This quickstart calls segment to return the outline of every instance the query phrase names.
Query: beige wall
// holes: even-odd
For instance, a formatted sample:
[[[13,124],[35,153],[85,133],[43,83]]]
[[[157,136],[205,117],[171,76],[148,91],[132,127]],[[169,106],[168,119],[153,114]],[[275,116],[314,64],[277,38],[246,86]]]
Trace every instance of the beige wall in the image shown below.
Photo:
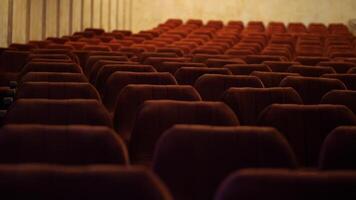
[[[342,22],[346,23],[350,18],[356,18],[356,0],[297,0],[293,1],[289,0],[1,0],[0,14],[0,46],[6,46],[12,42],[25,42],[28,40],[38,40],[50,36],[59,36],[72,33],[83,29],[90,26],[104,28],[108,30],[121,29],[130,29],[136,32],[140,30],[149,29],[164,21],[169,18],[180,18],[184,19],[195,18],[207,20],[212,19],[220,19],[225,21],[234,20],[242,20],[245,22],[252,20],[261,20],[265,22],[272,21],[282,21],[286,23],[294,21],[300,21],[305,23],[314,22],[321,22],[325,23],[336,22]]]
[[[342,22],[346,23],[351,18],[356,18],[356,0],[268,0],[135,0],[133,7],[133,30],[137,31],[144,29],[148,29],[169,18],[181,18],[186,19],[191,18],[195,18],[207,20],[212,19],[221,19],[225,21],[232,20],[242,20],[246,22],[251,20],[274,21],[292,22],[293,21],[301,21],[305,23],[314,22],[322,22],[326,23],[335,22]]]
[[[121,19],[133,10],[128,7],[133,0],[0,0],[0,47],[5,47],[12,43],[23,43],[29,40],[40,40],[51,36],[55,37],[70,34],[76,31],[80,31],[87,27],[104,28],[108,31],[121,28],[131,29],[126,21],[130,18]]]

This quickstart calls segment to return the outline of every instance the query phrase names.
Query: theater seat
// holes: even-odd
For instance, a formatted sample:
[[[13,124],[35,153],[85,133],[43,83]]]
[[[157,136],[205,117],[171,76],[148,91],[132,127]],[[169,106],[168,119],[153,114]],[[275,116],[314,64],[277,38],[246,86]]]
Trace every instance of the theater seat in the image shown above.
[[[326,57],[310,56],[300,56],[296,57],[294,61],[297,62],[301,63],[302,65],[313,66],[314,66],[321,62],[326,62],[330,61],[330,58]]]
[[[323,170],[356,170],[356,161],[354,157],[356,153],[356,126],[342,126],[333,130],[328,136],[325,140],[320,154],[319,168]]]
[[[257,71],[263,71],[270,72],[271,70],[269,67],[263,64],[228,64],[223,67],[229,69],[232,73],[234,75],[250,75],[252,72]]]
[[[224,92],[228,89],[232,87],[243,87],[262,88],[264,87],[263,83],[256,76],[232,75],[208,74],[206,74],[199,77],[195,82],[194,86],[200,94],[204,101],[216,101],[220,100]]]
[[[248,55],[246,58],[246,62],[249,64],[260,64],[266,61],[287,61],[287,59],[283,57],[279,56],[262,55]]]
[[[51,72],[28,72],[27,74],[22,77],[20,81],[21,83],[30,82],[88,82],[88,81],[84,74],[78,73],[71,73]]]
[[[134,126],[134,122],[139,108],[145,101],[150,100],[160,100],[164,99],[188,101],[201,101],[201,98],[199,94],[193,87],[189,86],[167,85],[128,85],[121,91],[116,101],[116,107],[113,118],[115,130],[128,142],[130,139],[130,135]]]
[[[221,181],[232,172],[239,169],[248,168],[296,168],[296,163],[295,158],[291,149],[286,140],[274,128],[260,127],[225,127],[192,125],[175,125],[164,133],[157,143],[153,164],[153,169],[164,182],[166,183],[176,200],[201,200],[212,199]]]
[[[27,64],[26,64],[22,71],[21,70],[20,77],[21,77],[24,75],[29,72],[55,72],[78,73],[82,73],[82,71],[79,65],[78,64],[70,63],[62,63],[42,62],[31,62]]]
[[[284,104],[303,104],[303,102],[298,94],[294,89],[290,88],[229,88],[223,95],[222,99],[235,113],[239,118],[241,125],[256,125],[259,114],[268,106],[275,103]]]
[[[18,87],[15,99],[26,98],[34,98],[57,99],[95,99],[101,102],[101,99],[98,92],[96,90],[91,84],[87,83],[60,82],[25,82]]]
[[[323,96],[328,92],[332,90],[345,90],[346,86],[340,81],[335,79],[324,78],[304,77],[292,76],[290,76],[283,79],[280,84],[280,87],[291,87],[295,89],[299,94],[303,100],[304,104],[319,104],[320,101]]]
[[[174,74],[179,68],[184,67],[207,67],[206,64],[202,63],[184,62],[163,62],[162,65],[158,66],[155,67],[157,71],[162,72],[169,72],[174,75]]]
[[[195,81],[201,76],[205,74],[218,74],[231,75],[231,73],[228,69],[224,68],[219,68],[199,67],[182,67],[176,71],[174,75],[177,81],[180,85],[194,85]]]
[[[258,124],[262,126],[272,126],[279,130],[287,139],[294,150],[300,163],[305,166],[309,167],[316,166],[318,155],[319,157],[320,148],[327,135],[335,128],[342,125],[356,125],[356,117],[347,107],[340,105],[311,105],[273,104],[265,109],[260,115]]]
[[[299,65],[295,66],[292,66],[288,68],[287,72],[292,73],[297,73],[305,77],[319,77],[325,74],[334,74],[336,73],[334,69],[330,67],[308,66]]]
[[[326,78],[330,78],[337,79],[343,82],[347,88],[347,89],[352,90],[356,90],[356,74],[325,74],[321,77]]]
[[[0,165],[0,191],[2,198],[11,199],[45,199],[60,200],[64,199],[73,200],[79,199],[94,200],[101,199],[114,200],[118,199],[133,200],[141,199],[150,200],[172,200],[172,197],[162,182],[152,173],[148,170],[138,167],[105,166],[97,165],[88,167],[86,166],[79,166],[73,167],[46,165]]]
[[[110,75],[117,71],[126,72],[156,72],[155,68],[154,68],[150,65],[130,64],[107,64],[109,65],[105,65],[99,70],[95,79],[93,82],[98,91],[98,92],[102,94],[103,90],[104,90],[105,84]]]
[[[72,99],[62,100],[34,99],[17,99],[11,106],[5,116],[4,120],[4,124],[37,124],[60,125],[80,124],[91,125],[100,125],[105,126],[112,127],[112,123],[109,114],[101,104],[96,100],[82,100],[84,99],[76,100]]]
[[[322,62],[318,63],[318,66],[327,66],[331,67],[338,73],[347,73],[348,70],[354,67],[356,67],[356,64],[355,63],[345,62],[340,62],[330,61],[328,62]]]
[[[288,68],[293,65],[299,65],[301,64],[297,62],[293,62],[289,61],[287,62],[279,61],[266,61],[262,63],[266,65],[271,69],[272,72],[287,72]]]
[[[129,160],[126,148],[121,138],[116,135],[110,128],[102,126],[91,126],[75,125],[65,126],[43,125],[30,124],[28,125],[11,124],[3,126],[0,130],[0,164],[17,164],[34,163],[51,164],[74,165],[105,164],[128,164]]]
[[[327,104],[344,105],[354,112],[355,116],[356,114],[356,91],[344,90],[333,90],[324,95],[321,101],[321,104]]]
[[[169,73],[159,72],[161,73],[141,72],[118,72],[120,71],[112,73],[107,80],[104,88],[103,89],[103,103],[110,113],[113,113],[115,109],[116,103],[117,98],[120,93],[124,87],[130,84],[142,84],[165,85],[176,85],[177,83],[174,77]]]
[[[291,200],[310,199],[321,199],[336,200],[340,199],[351,200],[356,198],[356,173],[351,171],[324,172],[314,171],[277,170],[271,169],[249,169],[239,171],[229,176],[220,186],[214,200],[230,200],[243,199],[254,200],[267,199],[282,200],[287,199]],[[260,186],[262,182],[264,186]]]
[[[144,102],[137,112],[136,118],[134,124],[134,128],[131,134],[131,138],[129,146],[130,157],[134,163],[138,163],[149,164],[151,160],[156,142],[163,132],[175,124],[203,124],[225,126],[235,126],[239,125],[239,121],[231,109],[223,103],[219,102],[195,102],[171,100],[150,100]]]
[[[288,76],[301,76],[297,73],[278,72],[270,72],[254,71],[249,75],[258,77],[263,83],[264,87],[268,88],[273,87],[278,87],[283,79]]]

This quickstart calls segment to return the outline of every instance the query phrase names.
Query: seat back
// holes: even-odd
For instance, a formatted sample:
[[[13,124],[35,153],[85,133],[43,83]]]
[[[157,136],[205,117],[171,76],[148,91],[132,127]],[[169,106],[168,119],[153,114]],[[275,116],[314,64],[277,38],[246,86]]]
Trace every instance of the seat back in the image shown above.
[[[39,165],[5,165],[0,167],[1,188],[0,191],[3,198],[10,199],[22,199],[26,198],[35,199],[48,199],[57,200],[66,199],[70,200],[81,199],[93,200],[103,198],[109,200],[119,199],[132,200],[142,199],[149,200],[173,200],[165,186],[155,175],[148,170],[138,167],[102,166],[94,166],[90,167],[82,166],[74,167]]]
[[[102,126],[92,126],[76,125],[64,126],[42,125],[31,124],[27,125],[12,124],[3,126],[0,130],[0,163],[5,164],[17,164],[34,163],[51,164],[74,165],[103,164],[128,164],[128,154],[123,140],[119,137],[110,128]]]
[[[298,171],[286,170],[248,169],[246,170],[242,170],[231,175],[222,183],[215,197],[216,200],[224,200],[247,199],[251,200],[268,199],[280,200],[287,199],[293,200],[308,199],[324,199],[335,200],[340,199],[351,200],[356,198],[356,190],[353,189],[356,187],[356,173],[349,171],[329,172],[307,171],[302,172]],[[263,187],[261,187],[261,183],[263,183]]]
[[[137,115],[139,108],[145,101],[150,100],[169,99],[173,100],[194,101],[201,101],[201,98],[199,94],[193,87],[189,86],[167,85],[129,85],[123,88],[117,99],[116,104],[117,105],[114,114],[114,118],[113,118],[115,130],[127,141],[129,141],[131,132],[134,127],[134,122]]]
[[[101,125],[105,126],[112,127],[112,123],[109,114],[101,104],[101,103],[96,100],[72,99],[60,100],[38,99],[17,99],[11,106],[5,116],[4,120],[4,124],[34,124],[63,125],[76,124],[97,125]]]
[[[290,88],[229,88],[224,94],[222,100],[234,110],[235,114],[239,117],[240,123],[244,125],[256,125],[259,114],[267,107],[272,104],[303,104],[302,100],[298,94],[294,89]]]
[[[113,112],[115,108],[117,98],[121,91],[124,87],[130,84],[142,84],[165,85],[176,85],[177,83],[174,77],[169,73],[159,72],[161,73],[141,72],[121,72],[117,71],[110,75],[106,82],[103,92],[103,103],[109,111],[109,112]]]
[[[304,104],[319,104],[322,97],[328,92],[332,90],[345,90],[346,86],[340,81],[335,79],[323,78],[305,77],[291,76],[290,76],[283,79],[280,84],[280,87],[291,87],[295,89],[299,94],[303,100]]]
[[[321,145],[328,134],[335,128],[342,125],[356,125],[356,117],[347,107],[340,105],[303,105],[273,104],[265,109],[260,115],[258,124],[264,126],[271,126],[277,128],[288,140],[297,156],[299,162],[305,166],[316,166],[316,162],[319,155]]]
[[[129,145],[130,156],[134,162],[143,162],[143,163],[151,161],[154,148],[156,142],[163,132],[175,124],[204,124],[226,126],[234,126],[239,125],[239,121],[231,109],[223,103],[219,102],[194,102],[170,100],[148,100],[150,101],[145,101],[137,112],[137,116],[134,124],[134,128],[131,134],[131,139]]]
[[[18,88],[16,94],[15,99],[26,98],[34,98],[57,99],[95,99],[101,102],[101,98],[96,90],[91,84],[87,83],[83,83],[61,82],[25,82]]]
[[[228,175],[236,170],[247,168],[296,168],[296,163],[295,158],[291,149],[286,140],[274,128],[260,127],[225,127],[194,125],[175,125],[164,133],[157,143],[155,153],[153,165],[153,169],[167,185],[176,200],[197,200],[212,199],[221,181]]]

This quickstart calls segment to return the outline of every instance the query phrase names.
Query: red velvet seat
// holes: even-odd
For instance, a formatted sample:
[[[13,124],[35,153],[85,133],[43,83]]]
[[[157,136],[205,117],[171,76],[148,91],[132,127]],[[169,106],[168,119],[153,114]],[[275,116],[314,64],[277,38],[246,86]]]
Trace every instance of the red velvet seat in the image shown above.
[[[287,71],[289,73],[297,73],[305,77],[319,77],[325,74],[334,74],[336,73],[334,69],[330,67],[322,66],[323,67],[315,66],[308,66],[298,65],[294,65],[290,67],[289,67]]]
[[[201,95],[203,100],[208,101],[216,101],[221,100],[223,93],[228,89],[232,87],[242,87],[261,88],[265,87],[259,78],[252,76],[244,76],[230,75],[210,74],[206,74],[199,77],[195,82],[194,86]]]
[[[149,164],[152,158],[156,142],[165,130],[176,124],[203,124],[223,126],[235,126],[239,125],[239,121],[231,109],[223,103],[219,102],[194,102],[188,101],[166,100],[148,100],[150,101],[145,101],[137,112],[136,118],[134,124],[134,128],[132,132],[129,147],[130,157],[134,163],[140,163]]]
[[[88,82],[88,81],[84,74],[78,73],[72,73],[54,72],[28,72],[26,75],[22,76],[21,80],[20,81],[21,83],[28,82]]]
[[[345,84],[344,84],[339,80],[336,79],[322,78],[304,77],[296,76],[290,76],[283,79],[280,84],[280,87],[291,87],[295,89],[299,94],[303,100],[304,104],[319,104],[320,101],[323,96],[328,92],[332,90],[345,90],[346,88]]]
[[[229,69],[223,68],[218,68],[200,67],[181,67],[176,71],[174,75],[177,81],[180,85],[194,85],[195,81],[201,76],[205,74],[220,74],[231,75],[231,71],[230,73]]]
[[[32,163],[51,164],[74,165],[105,164],[128,164],[129,162],[126,148],[121,138],[116,135],[116,133],[109,128],[102,126],[92,126],[74,125],[66,126],[36,125],[32,124],[26,125],[13,124],[11,125],[6,125],[0,129],[0,164],[19,164]]]
[[[330,78],[337,79],[343,82],[347,88],[347,89],[352,90],[356,90],[356,74],[325,74],[321,77],[326,78]]]
[[[258,71],[254,71],[249,75],[258,77],[262,82],[264,86],[264,87],[268,88],[273,87],[278,87],[283,79],[288,76],[301,76],[297,73],[278,72],[268,72]]]
[[[281,136],[279,132],[272,128],[262,127],[225,127],[192,125],[175,125],[164,133],[157,143],[153,164],[153,169],[164,182],[166,183],[176,200],[201,200],[212,199],[221,181],[232,172],[239,169],[248,168],[296,168],[296,163],[295,158],[291,149],[286,140]]]
[[[176,85],[177,83],[175,79],[171,74],[167,73],[136,72],[123,72],[117,71],[110,75],[106,82],[103,92],[103,103],[110,113],[113,113],[115,109],[116,103],[117,98],[124,87],[130,84],[142,84],[165,85]]]
[[[246,199],[253,200],[268,199],[281,200],[288,199],[293,200],[308,199],[323,199],[336,200],[340,199],[351,200],[356,198],[356,192],[354,189],[356,186],[356,173],[351,171],[324,172],[316,171],[275,170],[271,169],[248,169],[239,171],[229,176],[221,185],[215,197],[216,200],[227,200]],[[261,183],[263,183],[263,187],[261,187]]]
[[[100,125],[105,126],[112,127],[112,124],[109,113],[107,112],[101,103],[96,100],[73,99],[61,100],[35,99],[17,99],[11,106],[8,110],[4,118],[4,124],[37,124],[60,125],[80,124],[89,125]]]
[[[327,104],[344,105],[354,112],[355,116],[356,114],[356,91],[344,90],[332,90],[323,96],[320,103],[323,104]]]
[[[267,66],[263,64],[228,64],[223,67],[229,69],[232,73],[234,75],[249,75],[253,72],[256,71],[260,71],[271,72],[271,69]]]
[[[294,150],[300,163],[306,167],[316,166],[321,146],[327,135],[335,128],[342,125],[356,125],[356,116],[346,106],[338,105],[303,105],[273,104],[265,109],[260,115],[258,124],[264,126],[272,126],[279,130],[287,139]]]
[[[115,130],[126,140],[124,141],[129,141],[131,132],[134,127],[134,122],[139,108],[145,101],[150,100],[161,100],[166,99],[172,100],[195,101],[201,101],[201,98],[199,94],[193,87],[189,86],[167,85],[129,85],[123,88],[118,97],[116,103],[116,107],[113,118]]]

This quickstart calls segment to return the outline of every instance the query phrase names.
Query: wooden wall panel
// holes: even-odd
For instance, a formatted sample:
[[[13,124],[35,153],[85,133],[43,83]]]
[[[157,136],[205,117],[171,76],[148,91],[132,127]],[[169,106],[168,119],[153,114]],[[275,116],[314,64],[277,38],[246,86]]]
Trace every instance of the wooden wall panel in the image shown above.
[[[44,0],[30,0],[30,19],[29,24],[30,22],[29,29],[29,39],[32,40],[40,40],[42,39],[43,25],[43,12]]]
[[[13,22],[12,27],[12,42],[17,43],[22,43],[26,42],[27,38],[27,27],[28,29],[27,22],[27,18],[28,6],[27,8],[29,1],[27,0],[13,0],[13,14],[12,18]]]
[[[9,1],[11,0],[3,0],[1,1],[0,12],[0,47],[4,47],[8,45],[8,31],[9,13]]]
[[[59,29],[59,35],[61,36],[70,34],[70,10],[71,0],[60,0],[60,2],[59,7],[60,5],[59,12],[59,24],[60,22]]]
[[[84,30],[86,28],[92,27],[92,0],[83,0],[83,26]]]
[[[117,7],[118,9],[117,5],[118,1],[116,0],[110,0],[110,18],[109,31],[111,31],[117,28],[117,19],[116,21],[117,13]]]
[[[93,27],[96,28],[102,27],[101,26],[101,0],[93,0]]]
[[[72,32],[76,32],[82,30],[82,1],[80,0],[73,0],[72,13],[73,18],[72,19]]]
[[[47,0],[46,3],[46,13],[45,17],[46,21],[46,28],[45,37],[56,37],[58,33],[58,16],[57,18],[58,10],[58,0]]]
[[[109,8],[110,4],[109,6],[109,0],[102,0],[102,4],[101,6],[102,10],[101,17],[102,23],[101,21],[102,26],[105,30],[109,30],[110,19],[109,16],[110,18],[110,13],[111,9]]]

